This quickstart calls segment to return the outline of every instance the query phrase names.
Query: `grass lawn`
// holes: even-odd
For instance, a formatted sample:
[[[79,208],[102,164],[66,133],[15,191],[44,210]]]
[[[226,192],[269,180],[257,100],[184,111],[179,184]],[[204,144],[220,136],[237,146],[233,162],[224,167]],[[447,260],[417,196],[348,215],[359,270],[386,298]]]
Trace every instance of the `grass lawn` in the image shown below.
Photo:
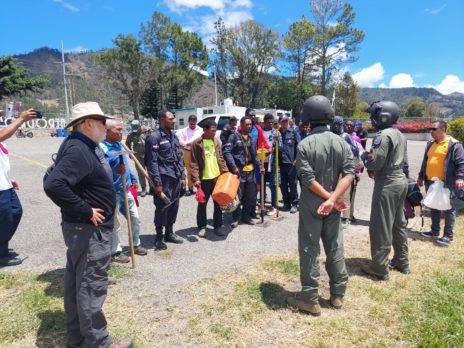
[[[151,293],[142,293],[126,298],[124,286],[111,286],[104,308],[112,335],[119,337],[134,337],[138,347],[191,345],[212,346],[408,346],[433,347],[464,347],[464,220],[461,216],[457,222],[455,243],[448,248],[439,248],[429,241],[413,238],[410,242],[411,275],[407,276],[393,271],[389,282],[377,282],[361,275],[360,266],[369,260],[369,246],[367,237],[346,249],[346,260],[350,278],[343,310],[334,310],[328,307],[328,280],[321,261],[321,291],[322,317],[314,318],[287,308],[284,298],[299,289],[299,268],[296,254],[266,259],[253,268],[211,279],[205,279],[177,292],[179,300],[167,304]],[[47,347],[64,346],[64,314],[62,300],[63,270],[53,270],[42,274],[18,272],[0,272],[0,347],[25,347],[36,346]],[[127,286],[130,282],[130,269],[120,266],[111,268],[111,276]]]

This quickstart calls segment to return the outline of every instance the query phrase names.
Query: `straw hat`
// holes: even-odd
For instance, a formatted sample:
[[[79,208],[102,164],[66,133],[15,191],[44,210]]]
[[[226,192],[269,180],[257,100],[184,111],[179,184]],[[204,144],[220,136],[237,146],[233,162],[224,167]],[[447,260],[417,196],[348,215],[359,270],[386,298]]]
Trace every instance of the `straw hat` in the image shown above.
[[[94,102],[86,102],[82,103],[78,103],[72,107],[71,118],[70,122],[64,128],[69,128],[76,125],[80,121],[86,118],[93,117],[99,117],[107,119],[114,119],[114,117],[112,116],[105,115],[101,109],[98,103]]]

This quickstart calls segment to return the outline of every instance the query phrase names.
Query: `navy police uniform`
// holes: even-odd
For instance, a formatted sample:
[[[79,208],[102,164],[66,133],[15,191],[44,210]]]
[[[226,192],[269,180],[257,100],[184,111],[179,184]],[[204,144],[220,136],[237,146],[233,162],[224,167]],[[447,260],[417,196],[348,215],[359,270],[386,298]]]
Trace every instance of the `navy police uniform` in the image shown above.
[[[149,175],[155,186],[162,186],[164,194],[171,200],[172,204],[167,208],[163,210],[166,204],[159,196],[154,195],[154,203],[156,208],[154,222],[157,232],[165,226],[167,233],[172,232],[172,226],[176,221],[179,205],[179,199],[182,194],[183,189],[181,180],[185,180],[182,149],[178,139],[174,132],[168,132],[160,128],[156,130],[146,139],[145,150],[145,163]]]
[[[296,169],[294,164],[296,159],[297,147],[301,139],[298,131],[293,130],[289,128],[287,131],[280,131],[281,137],[281,142],[279,151],[279,163],[281,179],[281,188],[283,199],[285,209],[290,209],[291,206],[295,206],[298,202],[297,183],[297,178]]]
[[[238,209],[233,212],[233,220],[237,222],[241,214],[242,221],[246,222],[250,220],[250,216],[254,213],[256,201],[257,191],[256,187],[255,168],[260,168],[261,165],[257,156],[257,146],[250,133],[247,140],[244,139],[241,133],[234,133],[229,136],[227,142],[223,146],[223,155],[228,167],[231,172],[235,172],[238,168],[240,175],[240,185],[238,194],[243,209]],[[243,168],[248,164],[253,164],[254,170],[248,171],[244,171]]]

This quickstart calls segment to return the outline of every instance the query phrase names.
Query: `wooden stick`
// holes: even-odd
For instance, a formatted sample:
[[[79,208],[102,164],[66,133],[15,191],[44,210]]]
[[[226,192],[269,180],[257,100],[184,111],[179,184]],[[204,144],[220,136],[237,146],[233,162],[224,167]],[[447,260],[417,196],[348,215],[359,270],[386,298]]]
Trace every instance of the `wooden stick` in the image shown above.
[[[121,179],[121,183],[123,190],[124,196],[125,212],[128,229],[129,247],[131,256],[132,268],[133,270],[136,266],[135,265],[135,257],[133,241],[133,236],[131,223],[131,219],[129,209],[128,195],[125,177],[126,177],[126,172],[122,173],[124,174],[120,174]]]

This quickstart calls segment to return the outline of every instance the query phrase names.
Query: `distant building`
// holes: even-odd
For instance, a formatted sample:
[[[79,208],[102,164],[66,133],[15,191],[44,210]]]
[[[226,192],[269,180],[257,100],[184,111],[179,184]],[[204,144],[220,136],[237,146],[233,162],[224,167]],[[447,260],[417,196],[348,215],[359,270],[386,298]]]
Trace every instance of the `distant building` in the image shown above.
[[[191,115],[196,115],[198,119],[198,122],[205,118],[218,115],[222,115],[235,116],[239,119],[245,115],[246,107],[240,106],[235,106],[231,98],[224,99],[222,104],[217,106],[195,107],[190,108],[174,109],[176,120],[176,128],[182,128],[187,126],[188,122],[188,117]],[[255,109],[256,114],[261,114],[272,113],[276,118],[284,114],[291,117],[293,112],[279,109]]]

